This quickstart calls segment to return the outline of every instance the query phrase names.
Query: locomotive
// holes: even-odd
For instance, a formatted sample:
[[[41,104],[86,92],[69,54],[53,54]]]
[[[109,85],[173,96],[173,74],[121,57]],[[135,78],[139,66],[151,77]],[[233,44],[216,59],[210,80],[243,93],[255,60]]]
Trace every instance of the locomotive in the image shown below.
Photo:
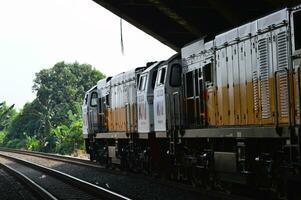
[[[211,41],[198,40],[184,46],[179,53],[164,61],[148,63],[147,65],[101,80],[85,94],[83,106],[83,134],[85,139],[86,151],[90,154],[90,158],[108,166],[119,166],[120,168],[157,174],[179,180],[188,181],[201,186],[218,186],[225,182],[235,184],[250,185],[255,188],[264,188],[273,189],[281,193],[290,181],[300,184],[301,165],[300,161],[301,125],[300,118],[301,102],[300,98],[301,84],[301,5],[293,8],[286,8],[218,35]]]

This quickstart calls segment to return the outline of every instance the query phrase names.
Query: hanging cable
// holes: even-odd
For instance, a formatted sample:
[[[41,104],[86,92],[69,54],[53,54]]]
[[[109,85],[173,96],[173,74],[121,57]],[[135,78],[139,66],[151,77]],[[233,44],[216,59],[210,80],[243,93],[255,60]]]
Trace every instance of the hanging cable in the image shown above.
[[[122,55],[124,55],[124,48],[123,37],[122,22],[122,18],[120,18],[120,35],[121,49]]]

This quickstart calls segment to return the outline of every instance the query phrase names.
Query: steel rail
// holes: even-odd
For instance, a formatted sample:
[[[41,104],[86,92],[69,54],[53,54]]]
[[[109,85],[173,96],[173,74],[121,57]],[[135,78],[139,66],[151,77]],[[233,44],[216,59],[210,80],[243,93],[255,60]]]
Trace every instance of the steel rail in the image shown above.
[[[104,169],[104,167],[91,161],[83,159],[73,157],[69,157],[61,155],[40,152],[34,151],[21,150],[6,148],[0,147],[0,151],[10,152],[15,153],[27,155],[32,156],[49,159],[59,161],[66,162],[74,164],[81,165],[94,168]]]
[[[68,157],[61,155],[45,153],[41,152],[22,150],[13,149],[0,147],[0,151],[6,152],[10,152],[14,153],[27,155],[35,157],[38,157],[46,159],[55,160],[63,162],[69,162],[69,163],[81,165],[93,168],[99,168],[103,170],[105,170],[106,169],[98,164],[93,164],[91,161],[78,158]],[[201,194],[199,195],[204,195],[213,199],[217,199],[221,198],[227,200],[233,199],[248,200],[252,200],[252,198],[247,197],[239,196],[218,191],[210,191],[212,192],[204,191],[197,191],[194,187],[194,189],[190,188],[188,189],[188,185],[183,184],[179,183],[170,182],[170,181],[163,180],[159,182],[161,183],[161,184],[170,186],[171,185],[175,187],[181,187],[179,188],[186,187],[184,188],[193,192],[198,192]],[[111,170],[108,172],[113,173],[121,173],[118,171],[111,171]],[[2,155],[1,152],[0,155]]]
[[[42,187],[25,175],[18,171],[5,164],[1,163],[0,162],[1,167],[9,174],[16,178],[37,194],[40,199],[47,200],[58,200],[58,199]]]
[[[113,200],[130,200],[130,199],[122,195],[116,193],[104,188],[90,183],[65,173],[61,172],[57,170],[53,169],[34,163],[18,158],[17,158],[0,153],[0,156],[14,161],[21,164],[45,173],[49,174],[58,179],[61,180],[66,183],[72,185],[85,191],[90,193],[91,194],[101,198]]]

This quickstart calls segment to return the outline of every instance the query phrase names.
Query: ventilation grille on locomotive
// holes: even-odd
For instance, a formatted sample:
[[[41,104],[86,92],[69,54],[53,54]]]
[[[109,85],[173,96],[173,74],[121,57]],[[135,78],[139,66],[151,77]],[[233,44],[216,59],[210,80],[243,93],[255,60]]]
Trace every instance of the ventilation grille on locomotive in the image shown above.
[[[279,101],[280,109],[279,114],[280,112],[280,117],[284,117],[282,118],[288,117],[288,105],[288,88],[287,73],[285,72],[280,72],[279,75],[278,79],[279,83]],[[288,66],[288,55],[287,48],[288,50],[287,43],[286,32],[282,32],[277,35],[277,56],[278,70],[283,70],[287,68]]]
[[[262,117],[263,119],[267,119],[271,117],[270,102],[270,97],[269,78],[269,60],[268,47],[268,43],[267,38],[265,38],[258,41],[259,60],[260,72],[260,87],[261,99],[262,113]]]

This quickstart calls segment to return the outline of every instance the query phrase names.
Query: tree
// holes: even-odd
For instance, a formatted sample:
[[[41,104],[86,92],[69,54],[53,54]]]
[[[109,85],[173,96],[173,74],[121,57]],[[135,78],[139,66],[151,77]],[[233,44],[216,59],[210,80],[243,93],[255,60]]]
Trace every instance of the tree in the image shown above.
[[[41,144],[46,144],[47,141],[50,140],[51,135],[49,134],[50,130],[49,119],[49,114],[45,108],[36,99],[30,103],[26,103],[23,108],[20,112],[12,122],[7,135],[4,141],[6,144],[10,144],[10,147],[16,147],[14,146],[25,147],[26,145],[25,140],[29,137],[34,137],[34,136],[38,138]],[[20,146],[19,143],[23,143]]]
[[[1,102],[0,105],[0,131],[1,131],[8,127],[13,117],[14,115],[15,117],[16,111],[14,109],[14,104],[9,107],[6,104],[6,102]]]
[[[2,144],[7,134],[7,132],[11,124],[11,123],[17,114],[16,110],[14,109],[14,105],[9,106],[5,103],[7,102],[1,102],[0,105],[0,144]]]
[[[70,64],[65,64],[64,61],[56,64],[53,68],[49,69],[45,69],[36,74],[34,82],[33,90],[37,92],[37,99],[45,108],[45,112],[48,112],[50,119],[52,125],[56,127],[57,125],[66,123],[68,119],[68,115],[67,114],[70,109],[73,113],[77,113],[77,107],[82,104],[82,100],[85,93],[90,88],[97,83],[97,81],[105,77],[102,73],[92,68],[92,66],[87,64],[80,64],[76,63]]]
[[[64,135],[67,135],[69,143],[79,139],[70,139],[69,135],[73,132],[66,129],[72,129],[78,133],[78,126],[81,130],[81,116],[80,107],[82,103],[85,92],[98,82],[97,81],[105,77],[102,73],[91,67],[91,65],[85,64],[80,64],[76,62],[71,64],[59,62],[51,68],[42,70],[36,74],[36,78],[34,80],[33,91],[35,91],[37,95],[34,101],[26,104],[22,110],[12,123],[12,125],[5,139],[5,143],[12,146],[19,146],[35,149],[39,148],[44,151],[50,151],[54,149],[59,139],[62,140],[62,138],[58,138],[58,132],[53,132],[59,127],[64,127]],[[72,116],[77,116],[76,120],[70,117]]]

